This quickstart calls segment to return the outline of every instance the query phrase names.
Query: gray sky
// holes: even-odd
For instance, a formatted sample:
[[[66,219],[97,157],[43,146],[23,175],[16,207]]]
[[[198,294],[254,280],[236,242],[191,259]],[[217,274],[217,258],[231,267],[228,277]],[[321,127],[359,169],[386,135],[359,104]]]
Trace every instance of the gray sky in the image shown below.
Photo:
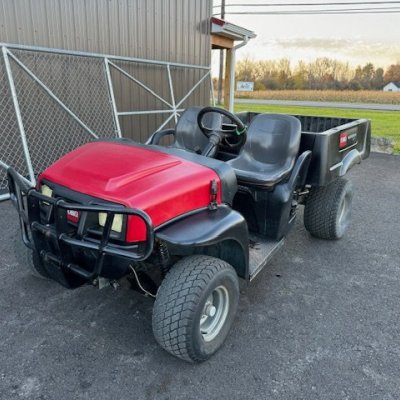
[[[380,14],[300,15],[226,15],[226,20],[252,30],[257,34],[257,38],[251,40],[247,46],[239,50],[237,54],[238,59],[246,57],[257,59],[263,59],[290,58],[295,65],[300,58],[307,61],[320,57],[329,57],[348,62],[353,65],[364,64],[370,61],[376,66],[386,67],[392,63],[400,62],[400,13],[398,14]],[[273,0],[273,3],[293,3],[330,2],[325,0]],[[263,3],[269,3],[265,0],[226,0],[226,4]],[[217,64],[217,52],[213,53],[213,67]],[[243,11],[244,9],[238,7],[230,8],[226,10]],[[359,8],[366,6],[354,5],[351,8]],[[263,10],[259,7],[254,8],[250,11]],[[387,7],[390,5],[378,5],[374,7]],[[400,4],[392,4],[392,6],[400,8]],[[213,4],[217,5],[221,2],[216,0]],[[219,12],[219,8],[214,8],[214,12]],[[336,6],[336,8],[343,8],[343,6]],[[284,10],[291,10],[287,6]],[[250,10],[249,6],[246,10]]]

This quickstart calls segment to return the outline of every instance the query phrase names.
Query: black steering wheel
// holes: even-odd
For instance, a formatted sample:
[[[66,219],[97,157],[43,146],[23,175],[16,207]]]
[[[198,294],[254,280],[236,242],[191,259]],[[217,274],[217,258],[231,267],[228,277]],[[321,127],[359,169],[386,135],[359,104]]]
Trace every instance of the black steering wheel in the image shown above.
[[[202,155],[213,157],[217,151],[219,146],[220,147],[231,149],[242,147],[246,140],[247,127],[239,118],[225,109],[208,106],[210,107],[205,107],[200,110],[197,117],[197,123],[200,129],[207,138],[209,138],[209,145],[203,150]],[[205,115],[211,113],[218,113],[228,118],[233,124],[223,124],[219,127],[206,127],[203,122]]]

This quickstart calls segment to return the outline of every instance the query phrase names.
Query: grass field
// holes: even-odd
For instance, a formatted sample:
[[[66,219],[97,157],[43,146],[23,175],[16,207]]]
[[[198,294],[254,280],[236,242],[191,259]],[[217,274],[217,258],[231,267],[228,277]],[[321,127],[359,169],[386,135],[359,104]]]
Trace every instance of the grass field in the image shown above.
[[[235,93],[235,97],[240,98],[247,98],[275,100],[317,101],[340,102],[361,103],[394,104],[400,104],[400,92],[367,91],[341,91],[327,90],[323,91],[309,90],[278,90],[270,91],[238,92]]]
[[[400,112],[392,111],[382,111],[360,110],[344,109],[322,108],[287,106],[264,105],[254,104],[238,104],[234,107],[236,111],[274,112],[296,115],[308,115],[334,117],[340,117],[360,119],[364,118],[372,120],[372,135],[389,138],[395,141],[395,151],[398,155],[400,152]]]

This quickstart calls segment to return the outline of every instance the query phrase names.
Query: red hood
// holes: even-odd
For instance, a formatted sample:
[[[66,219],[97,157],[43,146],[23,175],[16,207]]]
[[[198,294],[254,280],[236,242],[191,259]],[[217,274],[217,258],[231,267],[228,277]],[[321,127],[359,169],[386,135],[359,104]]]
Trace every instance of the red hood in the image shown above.
[[[42,173],[38,181],[45,179],[73,190],[90,196],[146,211],[152,219],[154,226],[159,225],[172,218],[190,211],[207,206],[210,201],[210,181],[215,179],[219,185],[219,177],[212,169],[181,158],[177,156],[164,153],[153,149],[135,145],[111,142],[94,142],[82,146],[61,158]],[[221,202],[219,189],[217,201]]]

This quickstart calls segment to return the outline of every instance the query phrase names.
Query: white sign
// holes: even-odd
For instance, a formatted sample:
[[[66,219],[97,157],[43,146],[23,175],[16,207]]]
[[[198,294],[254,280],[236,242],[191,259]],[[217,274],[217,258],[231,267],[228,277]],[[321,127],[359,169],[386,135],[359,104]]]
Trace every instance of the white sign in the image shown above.
[[[238,81],[237,84],[236,90],[239,91],[253,91],[254,89],[254,82],[252,82]]]

